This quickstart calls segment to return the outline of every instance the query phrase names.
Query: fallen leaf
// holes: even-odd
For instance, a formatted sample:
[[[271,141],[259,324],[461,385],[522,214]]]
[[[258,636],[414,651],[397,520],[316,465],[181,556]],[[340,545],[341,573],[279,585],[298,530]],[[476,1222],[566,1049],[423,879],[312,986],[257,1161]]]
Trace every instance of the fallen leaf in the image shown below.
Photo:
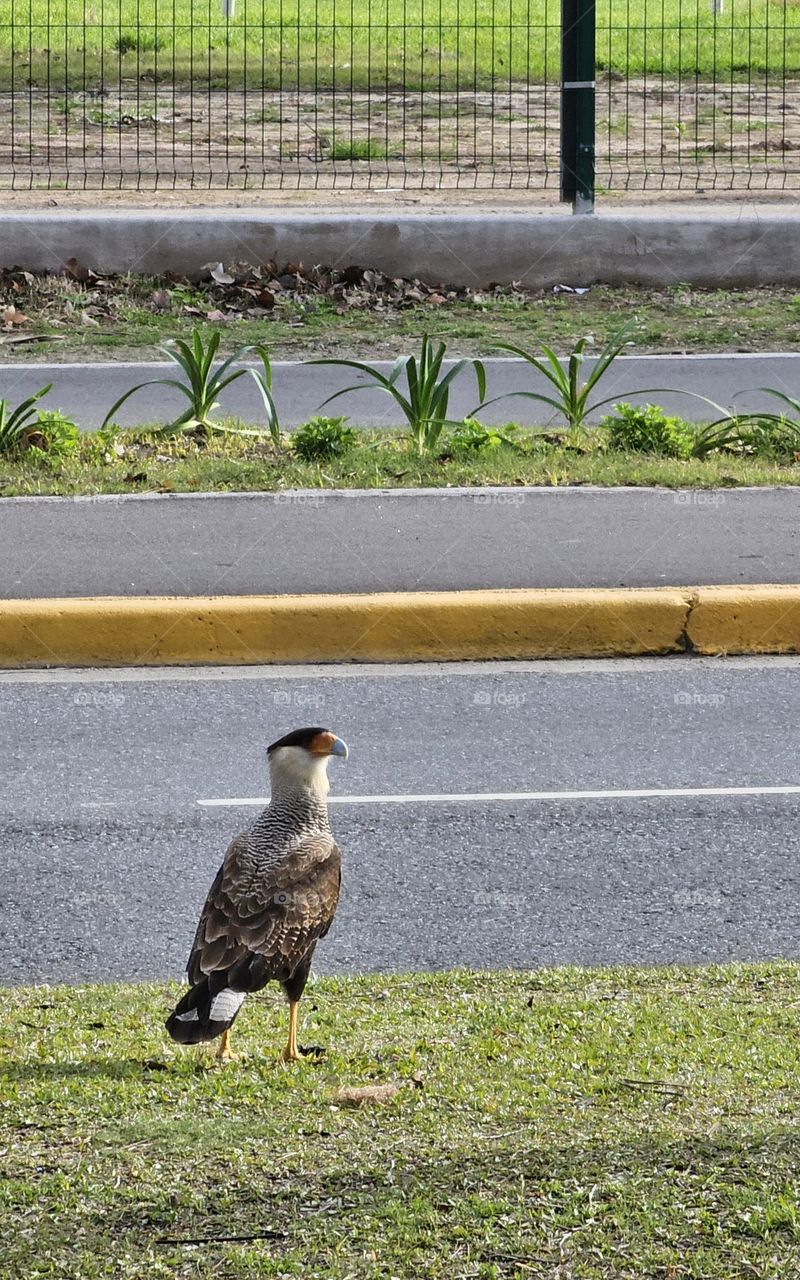
[[[233,284],[235,280],[234,276],[227,272],[224,268],[221,262],[210,268],[210,275],[218,284]]]
[[[336,1105],[359,1107],[370,1103],[381,1105],[391,1100],[401,1091],[398,1084],[389,1083],[389,1084],[355,1087],[341,1087],[334,1092],[333,1101]]]
[[[33,428],[23,432],[20,443],[23,449],[32,448],[43,450],[47,450],[47,438],[40,430]]]
[[[29,323],[29,318],[15,307],[12,305],[7,307],[3,310],[2,317],[3,323],[7,325],[21,325]]]
[[[84,283],[95,277],[95,273],[90,269],[78,261],[76,257],[72,257],[64,263],[64,270],[66,274],[76,281]]]
[[[23,343],[28,343],[65,340],[65,335],[45,334],[18,334],[0,338],[0,345],[15,345]]]

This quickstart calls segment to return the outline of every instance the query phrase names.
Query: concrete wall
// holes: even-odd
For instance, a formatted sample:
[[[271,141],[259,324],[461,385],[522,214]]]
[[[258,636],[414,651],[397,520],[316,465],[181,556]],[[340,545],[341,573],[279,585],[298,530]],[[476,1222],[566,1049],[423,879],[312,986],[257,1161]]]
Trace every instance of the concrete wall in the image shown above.
[[[193,277],[209,262],[303,261],[308,264],[371,266],[395,275],[476,287],[518,281],[532,289],[562,283],[580,287],[594,283],[664,285],[681,282],[702,286],[800,285],[800,216],[776,210],[726,216],[657,210],[629,215],[618,211],[575,218],[566,213],[418,214],[295,214],[205,209],[201,212],[120,211],[107,213],[49,212],[0,215],[0,266],[56,271],[72,256],[98,271],[130,271],[156,274],[170,269]]]

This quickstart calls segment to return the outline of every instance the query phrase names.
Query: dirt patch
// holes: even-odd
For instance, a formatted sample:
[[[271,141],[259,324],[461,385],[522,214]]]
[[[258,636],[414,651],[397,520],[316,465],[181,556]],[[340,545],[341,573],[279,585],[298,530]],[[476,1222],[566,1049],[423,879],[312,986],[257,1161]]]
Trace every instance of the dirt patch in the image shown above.
[[[336,93],[188,90],[170,84],[133,80],[96,90],[55,95],[40,91],[0,95],[0,186],[58,189],[273,189],[294,192],[347,190],[385,192],[401,188],[446,191],[534,190],[556,199],[559,179],[559,91],[556,85],[521,85],[495,92]],[[625,81],[608,74],[599,84],[597,103],[597,179],[601,191],[780,191],[800,188],[800,80],[743,85],[655,78]]]

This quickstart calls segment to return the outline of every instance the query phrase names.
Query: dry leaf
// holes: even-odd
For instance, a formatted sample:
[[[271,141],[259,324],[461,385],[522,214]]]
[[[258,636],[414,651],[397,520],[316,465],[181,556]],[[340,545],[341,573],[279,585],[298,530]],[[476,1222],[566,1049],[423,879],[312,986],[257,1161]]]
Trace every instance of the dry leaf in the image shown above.
[[[16,334],[16,335],[0,338],[0,345],[15,345],[29,343],[56,341],[64,340],[64,335],[44,334]]]
[[[29,318],[15,307],[12,304],[4,309],[2,315],[2,320],[5,325],[21,325],[29,323]]]
[[[72,257],[64,263],[64,270],[66,274],[76,281],[84,283],[95,277],[95,273],[78,261],[76,257]]]
[[[224,268],[221,262],[213,266],[210,270],[211,277],[219,284],[233,284],[235,281],[234,276],[227,272]]]

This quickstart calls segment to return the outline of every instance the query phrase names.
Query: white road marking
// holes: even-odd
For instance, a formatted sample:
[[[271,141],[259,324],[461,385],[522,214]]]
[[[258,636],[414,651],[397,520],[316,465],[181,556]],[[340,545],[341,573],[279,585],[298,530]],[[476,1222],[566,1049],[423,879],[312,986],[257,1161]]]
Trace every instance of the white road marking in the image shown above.
[[[741,796],[800,795],[800,783],[774,786],[760,786],[626,789],[467,793],[406,794],[331,796],[327,799],[329,804],[392,804],[531,801],[548,802],[613,799],[730,797]],[[196,802],[203,807],[226,807],[267,806],[270,797],[230,797],[201,799]]]

